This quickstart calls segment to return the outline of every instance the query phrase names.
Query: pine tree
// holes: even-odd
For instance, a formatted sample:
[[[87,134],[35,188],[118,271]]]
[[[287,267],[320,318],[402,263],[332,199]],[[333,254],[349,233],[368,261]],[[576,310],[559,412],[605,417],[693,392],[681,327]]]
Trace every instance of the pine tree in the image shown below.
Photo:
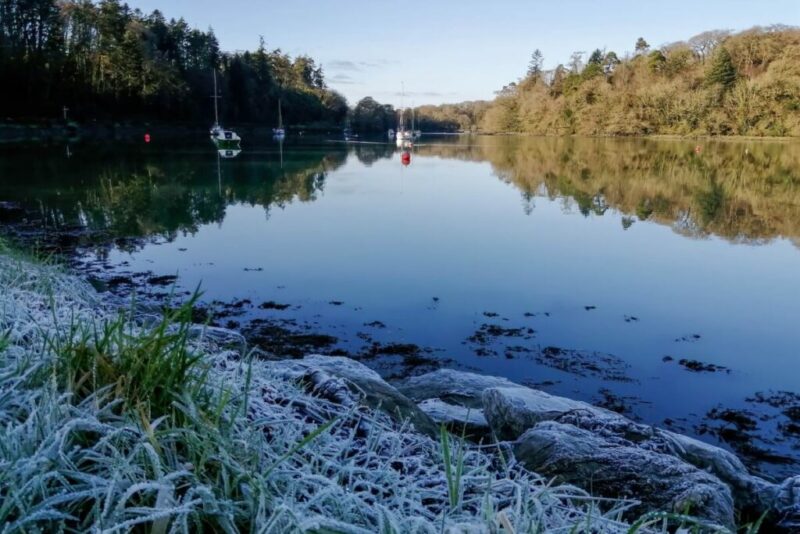
[[[720,84],[727,90],[735,84],[737,77],[737,72],[730,54],[726,48],[721,47],[715,55],[711,66],[707,74],[706,79],[709,84]]]

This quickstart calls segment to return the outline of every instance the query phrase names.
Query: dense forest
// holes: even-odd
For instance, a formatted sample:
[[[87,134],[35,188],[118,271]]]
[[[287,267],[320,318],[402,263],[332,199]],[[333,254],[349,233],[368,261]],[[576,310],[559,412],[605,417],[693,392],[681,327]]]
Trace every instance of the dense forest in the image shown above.
[[[471,102],[418,108],[417,114],[424,129],[448,131],[481,131],[489,133],[528,133],[542,135],[641,135],[656,134],[703,135],[800,136],[800,28],[773,25],[767,28],[758,27],[738,33],[720,30],[704,32],[688,40],[653,48],[641,37],[635,44],[635,53],[621,57],[613,51],[596,49],[590,54],[575,51],[567,63],[550,70],[543,70],[544,58],[538,50],[533,53],[525,76],[501,89],[492,102]]]
[[[0,117],[19,119],[64,118],[64,108],[68,108],[68,117],[80,120],[111,120],[152,118],[209,123],[213,118],[213,70],[218,70],[223,119],[232,122],[275,123],[280,98],[285,120],[290,124],[340,124],[347,114],[347,103],[343,96],[327,88],[321,66],[308,56],[290,57],[279,49],[267,50],[263,38],[255,51],[228,53],[221,51],[213,30],[203,31],[191,28],[183,19],[166,20],[161,11],[145,14],[117,0],[0,0],[0,70],[4,82],[0,86]]]

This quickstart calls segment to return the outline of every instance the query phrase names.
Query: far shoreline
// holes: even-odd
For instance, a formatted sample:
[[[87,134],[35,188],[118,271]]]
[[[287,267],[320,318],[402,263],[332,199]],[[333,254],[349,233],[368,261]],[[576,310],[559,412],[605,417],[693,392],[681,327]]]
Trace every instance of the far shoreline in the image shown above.
[[[204,138],[206,125],[193,122],[163,122],[138,119],[108,120],[86,122],[60,121],[43,119],[20,122],[5,120],[0,122],[0,145],[9,145],[32,142],[64,142],[129,140],[146,133],[171,141],[180,139],[187,140]],[[593,135],[575,134],[542,134],[515,132],[460,131],[456,132],[423,132],[423,136],[449,136],[468,135],[494,137],[514,137],[560,139],[597,139],[695,141],[718,142],[771,142],[790,143],[800,141],[800,137],[784,136],[755,136],[743,135],[675,134],[659,133],[640,135],[597,134]],[[329,124],[311,124],[288,127],[289,136],[341,134],[344,126]],[[241,123],[232,126],[255,137],[271,136],[272,129],[270,125],[250,123]],[[363,132],[363,136],[380,136],[383,132]]]

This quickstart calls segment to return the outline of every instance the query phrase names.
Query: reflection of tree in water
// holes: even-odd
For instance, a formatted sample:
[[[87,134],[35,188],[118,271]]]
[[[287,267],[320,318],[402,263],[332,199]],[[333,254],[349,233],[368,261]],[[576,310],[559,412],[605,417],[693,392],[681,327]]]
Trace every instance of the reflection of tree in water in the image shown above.
[[[522,191],[523,206],[529,209],[531,196],[544,196],[554,199],[566,199],[566,209],[576,208],[583,215],[602,215],[610,207],[626,215],[623,227],[630,227],[634,220],[652,220],[673,226],[680,233],[692,236],[717,235],[731,240],[756,242],[781,236],[795,239],[800,237],[800,145],[787,143],[737,142],[705,142],[699,154],[695,151],[696,142],[634,139],[527,138],[523,137],[481,137],[473,139],[468,149],[460,150],[458,144],[439,144],[419,147],[420,154],[478,161],[489,161],[500,179],[517,187]]]
[[[396,148],[393,144],[383,143],[360,143],[352,145],[354,154],[359,161],[366,166],[370,166],[378,160],[390,158],[395,152]]]
[[[284,207],[292,203],[314,201],[323,188],[328,172],[341,166],[348,155],[345,149],[324,152],[304,151],[285,162],[283,168],[271,160],[235,160],[221,165],[222,173],[218,176],[216,160],[194,155],[168,154],[142,162],[141,158],[121,156],[110,162],[103,158],[91,159],[77,163],[72,161],[60,168],[49,163],[38,166],[31,179],[24,187],[4,188],[0,183],[0,197],[20,202],[30,210],[35,210],[48,228],[59,230],[81,228],[112,237],[140,238],[153,236],[173,240],[181,233],[195,233],[201,225],[223,221],[228,205],[238,203],[261,206],[268,212],[272,206]],[[126,246],[137,246],[130,241]]]

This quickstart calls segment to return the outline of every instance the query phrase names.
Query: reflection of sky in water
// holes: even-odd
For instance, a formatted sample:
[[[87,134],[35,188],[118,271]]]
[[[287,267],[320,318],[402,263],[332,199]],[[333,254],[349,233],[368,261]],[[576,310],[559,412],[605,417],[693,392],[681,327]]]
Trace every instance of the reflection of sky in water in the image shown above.
[[[133,270],[152,269],[161,274],[178,271],[186,288],[202,283],[208,299],[250,298],[304,304],[300,317],[315,312],[328,314],[327,320],[357,326],[375,319],[385,322],[402,340],[445,349],[445,355],[488,372],[534,381],[563,380],[555,390],[590,398],[597,393],[569,375],[538,366],[528,359],[476,358],[462,342],[484,322],[483,311],[496,312],[511,320],[503,326],[530,325],[538,331],[535,343],[606,352],[624,357],[641,383],[615,386],[615,391],[636,393],[658,405],[640,408],[642,413],[664,414],[662,402],[670,404],[670,414],[686,413],[717,402],[736,402],[759,389],[796,389],[800,369],[795,350],[800,339],[795,327],[800,308],[796,273],[800,272],[800,255],[792,244],[781,239],[764,246],[735,245],[717,238],[687,239],[664,225],[638,221],[624,232],[618,212],[586,217],[560,199],[534,198],[535,209],[527,216],[518,190],[493,178],[490,165],[416,156],[411,167],[403,169],[396,158],[365,167],[352,157],[345,166],[330,174],[317,201],[271,209],[268,220],[261,206],[229,205],[223,223],[204,226],[195,236],[180,237],[172,243],[147,247],[132,257],[116,252],[111,262],[129,259]],[[733,369],[732,375],[696,375],[660,360],[667,355],[700,359]],[[696,333],[703,337],[696,343],[675,343],[675,338]],[[551,317],[523,318],[523,312],[551,312]],[[337,311],[324,304],[333,299],[347,304]],[[638,322],[624,322],[625,315],[637,316]],[[440,303],[431,311],[432,297],[439,297]]]
[[[402,167],[399,154],[379,160],[380,148],[366,166],[351,153],[345,164],[329,171],[313,202],[284,202],[282,207],[243,203],[227,205],[222,223],[201,224],[194,235],[179,234],[173,242],[147,245],[132,255],[116,250],[109,256],[112,264],[129,262],[124,271],[179,274],[182,287],[190,289],[201,283],[207,301],[249,298],[257,305],[268,299],[301,307],[265,315],[319,322],[322,329],[350,342],[350,348],[363,346],[354,334],[368,331],[376,340],[411,343],[443,350],[435,355],[452,358],[463,366],[529,383],[558,382],[546,390],[588,400],[598,400],[601,387],[644,401],[632,407],[637,415],[650,422],[704,414],[715,405],[744,406],[744,399],[760,390],[798,390],[800,333],[795,326],[800,315],[800,253],[790,240],[778,238],[756,246],[717,237],[689,238],[664,223],[637,220],[624,231],[621,212],[611,208],[602,215],[582,216],[574,200],[539,195],[527,202],[517,187],[495,177],[496,161],[468,161],[415,153],[410,167]],[[636,381],[608,383],[538,365],[531,355],[477,357],[474,345],[462,343],[484,323],[536,329],[535,340],[505,339],[506,345],[552,346],[613,354],[631,366],[626,373]],[[257,168],[275,153],[253,151],[223,165],[222,191],[235,190],[237,197],[277,185],[267,178],[281,174],[273,167]],[[732,373],[691,373],[675,363],[683,357],[728,367]],[[216,195],[216,162],[196,162],[196,178],[215,182],[205,194]],[[779,222],[789,219],[768,208],[792,209],[792,203],[770,200],[759,207]],[[289,147],[283,157],[298,168],[309,153]],[[374,330],[363,325],[376,320],[386,323],[387,330]],[[674,341],[693,334],[702,336],[694,342]],[[676,358],[671,364],[661,361],[666,354]],[[486,318],[482,312],[497,312],[498,318]],[[602,168],[591,171],[605,180]],[[330,306],[332,300],[343,301],[343,306]],[[513,169],[526,180],[525,169]]]

